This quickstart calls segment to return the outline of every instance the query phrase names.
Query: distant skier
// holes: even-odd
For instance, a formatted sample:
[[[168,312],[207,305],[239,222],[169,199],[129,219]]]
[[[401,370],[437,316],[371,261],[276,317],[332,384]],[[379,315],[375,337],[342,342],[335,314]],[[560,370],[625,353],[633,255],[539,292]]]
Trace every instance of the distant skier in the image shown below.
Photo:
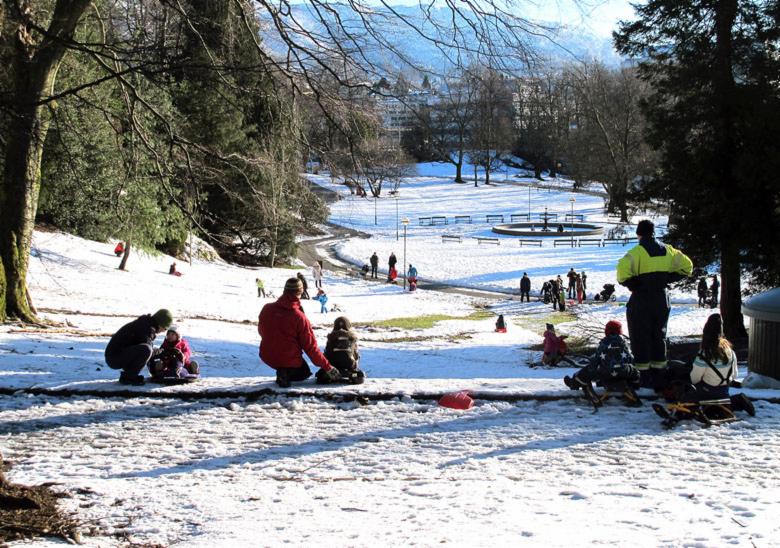
[[[289,387],[292,382],[302,381],[311,376],[311,371],[303,356],[303,352],[333,380],[338,380],[341,376],[317,347],[317,342],[309,321],[303,312],[300,301],[303,290],[303,286],[299,278],[291,278],[286,281],[283,294],[277,301],[265,305],[261,311],[258,320],[258,332],[261,337],[259,354],[262,361],[276,371],[276,383],[281,387]]]
[[[374,252],[370,258],[371,272],[371,276],[373,279],[377,279],[377,274],[379,258],[376,252]]]
[[[629,334],[636,367],[639,371],[643,387],[658,388],[665,382],[663,373],[667,365],[666,346],[666,333],[670,309],[667,285],[691,275],[692,265],[690,258],[670,245],[658,242],[655,237],[654,224],[648,220],[643,220],[638,223],[636,231],[639,241],[617,264],[617,281],[632,292],[626,307]]]
[[[144,385],[144,377],[140,373],[152,357],[154,350],[153,344],[157,335],[168,328],[173,321],[171,313],[165,309],[160,309],[152,315],[144,315],[122,326],[111,338],[106,347],[104,355],[106,363],[111,369],[122,369],[119,379],[120,384]]]
[[[526,302],[530,302],[531,281],[526,272],[524,272],[520,282],[520,299],[521,303],[525,297]]]

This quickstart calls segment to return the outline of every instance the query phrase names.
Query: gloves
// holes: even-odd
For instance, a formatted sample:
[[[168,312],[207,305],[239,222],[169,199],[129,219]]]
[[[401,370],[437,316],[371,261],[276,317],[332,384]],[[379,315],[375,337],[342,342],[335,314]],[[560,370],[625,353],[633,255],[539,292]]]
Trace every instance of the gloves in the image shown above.
[[[337,368],[333,367],[329,370],[324,372],[325,377],[331,382],[336,382],[342,380],[342,376],[340,371]]]
[[[160,356],[162,354],[163,350],[161,347],[158,347],[153,349],[152,358],[156,358]]]

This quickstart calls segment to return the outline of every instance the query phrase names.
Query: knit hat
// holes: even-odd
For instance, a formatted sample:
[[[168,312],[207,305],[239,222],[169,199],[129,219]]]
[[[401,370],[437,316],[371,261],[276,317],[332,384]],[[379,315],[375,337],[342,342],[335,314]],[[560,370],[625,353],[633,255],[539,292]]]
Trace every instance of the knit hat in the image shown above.
[[[622,323],[616,320],[611,320],[606,323],[605,328],[605,335],[609,336],[610,335],[622,335]]]
[[[639,222],[636,230],[636,234],[641,237],[648,236],[653,236],[655,229],[655,227],[652,221],[646,219]]]
[[[168,328],[167,333],[172,333],[170,332],[176,333],[180,340],[182,337],[181,333],[180,328],[178,325],[174,324],[175,325],[172,325]]]
[[[152,318],[159,327],[163,329],[167,329],[171,325],[173,321],[172,315],[170,311],[166,309],[160,309],[152,315]]]
[[[284,288],[284,294],[296,294],[303,291],[303,285],[299,278],[289,278],[286,282]]]
[[[554,331],[554,325],[550,323],[547,323],[546,325],[546,329],[552,331]]]

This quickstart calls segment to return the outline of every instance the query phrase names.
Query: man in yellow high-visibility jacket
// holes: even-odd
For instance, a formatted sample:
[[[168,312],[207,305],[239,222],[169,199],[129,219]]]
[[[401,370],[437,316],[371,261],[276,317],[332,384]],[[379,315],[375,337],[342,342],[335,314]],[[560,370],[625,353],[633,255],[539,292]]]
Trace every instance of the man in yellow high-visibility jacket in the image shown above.
[[[654,224],[648,220],[643,220],[638,223],[636,233],[639,238],[639,243],[629,251],[617,264],[617,281],[632,292],[626,308],[626,312],[631,348],[635,361],[635,367],[639,370],[641,386],[656,388],[662,382],[661,371],[665,369],[667,364],[666,351],[666,334],[670,308],[667,285],[692,275],[692,261],[684,254],[670,245],[660,243],[655,239]]]

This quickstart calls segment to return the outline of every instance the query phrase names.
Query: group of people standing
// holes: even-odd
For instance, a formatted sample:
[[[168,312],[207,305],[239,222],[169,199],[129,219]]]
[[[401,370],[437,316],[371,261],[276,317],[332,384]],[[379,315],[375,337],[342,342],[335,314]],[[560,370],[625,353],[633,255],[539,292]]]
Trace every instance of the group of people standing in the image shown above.
[[[717,308],[719,301],[720,282],[719,281],[717,275],[713,274],[711,284],[708,288],[707,280],[705,276],[700,278],[697,286],[698,306],[703,307]]]
[[[378,279],[378,273],[379,257],[374,251],[369,260],[370,268],[368,264],[363,264],[362,271],[364,278]],[[396,266],[398,261],[394,252],[391,252],[388,258],[388,273],[386,283],[397,284],[398,273]],[[415,291],[417,287],[417,281],[418,273],[417,268],[410,263],[406,273],[406,279],[408,283],[410,291]]]

